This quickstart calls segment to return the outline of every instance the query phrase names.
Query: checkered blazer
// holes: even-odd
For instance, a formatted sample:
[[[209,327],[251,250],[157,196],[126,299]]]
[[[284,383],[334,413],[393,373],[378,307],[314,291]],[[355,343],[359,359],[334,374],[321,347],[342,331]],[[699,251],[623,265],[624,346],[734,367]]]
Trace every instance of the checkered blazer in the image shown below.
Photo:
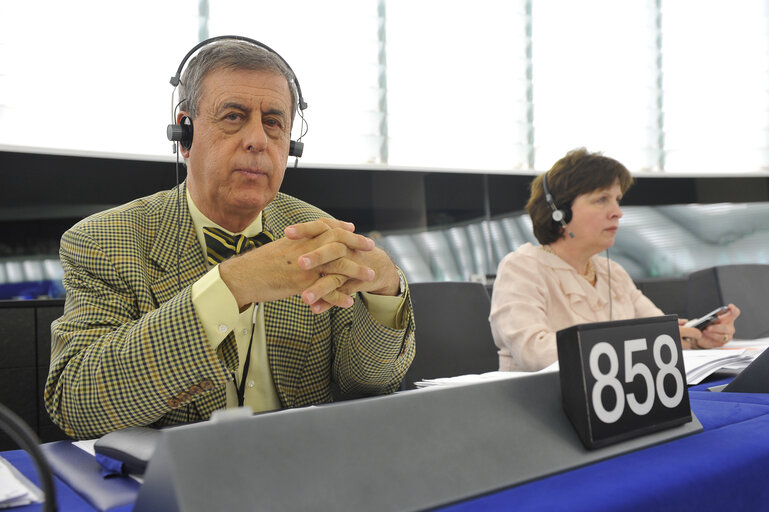
[[[214,410],[225,407],[225,387],[231,374],[211,348],[191,301],[191,285],[208,271],[184,199],[184,185],[180,187],[182,212],[178,214],[176,189],[161,192],[94,215],[78,223],[63,235],[60,250],[67,296],[63,316],[52,323],[52,355],[44,395],[47,413],[68,435],[78,438],[92,438],[123,427],[152,425],[159,426],[208,419]],[[332,401],[332,382],[343,394],[366,395],[389,393],[397,389],[414,356],[414,322],[409,300],[405,330],[390,329],[372,319],[359,296],[351,309],[334,308],[317,316],[296,296],[263,304],[268,361],[282,407],[295,407]],[[263,213],[263,225],[279,238],[287,226],[329,215],[289,195],[279,194]]]

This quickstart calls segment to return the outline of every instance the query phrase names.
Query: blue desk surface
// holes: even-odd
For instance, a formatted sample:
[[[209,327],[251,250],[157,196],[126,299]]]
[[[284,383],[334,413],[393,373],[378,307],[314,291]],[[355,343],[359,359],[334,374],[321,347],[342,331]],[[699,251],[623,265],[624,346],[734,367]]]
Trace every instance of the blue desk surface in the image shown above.
[[[620,510],[624,511],[683,510],[709,511],[714,510],[763,510],[769,502],[769,411],[769,394],[710,393],[701,385],[689,389],[692,409],[704,427],[703,432],[522,485],[445,506],[440,510],[453,512],[475,510],[568,510],[573,511]],[[60,511],[97,511],[85,498],[79,496],[57,476],[56,486]],[[1,454],[34,482],[39,483],[34,467],[24,451],[16,450]],[[42,510],[40,504],[12,509],[23,512]],[[122,512],[132,509],[129,505],[111,509]]]

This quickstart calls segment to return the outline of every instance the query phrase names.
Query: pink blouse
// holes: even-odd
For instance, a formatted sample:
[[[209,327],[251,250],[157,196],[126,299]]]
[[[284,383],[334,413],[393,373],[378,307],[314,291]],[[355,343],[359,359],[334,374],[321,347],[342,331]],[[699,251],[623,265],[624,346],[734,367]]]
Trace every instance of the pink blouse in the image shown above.
[[[503,258],[499,265],[491,302],[490,323],[495,342],[499,349],[500,371],[534,371],[544,368],[557,360],[556,332],[576,324],[664,315],[635,285],[625,270],[616,262],[610,262],[605,257],[595,256],[591,258],[596,270],[596,282],[594,287],[577,273],[575,269],[555,254],[546,252],[540,247],[528,243]],[[612,277],[609,285],[609,269]]]

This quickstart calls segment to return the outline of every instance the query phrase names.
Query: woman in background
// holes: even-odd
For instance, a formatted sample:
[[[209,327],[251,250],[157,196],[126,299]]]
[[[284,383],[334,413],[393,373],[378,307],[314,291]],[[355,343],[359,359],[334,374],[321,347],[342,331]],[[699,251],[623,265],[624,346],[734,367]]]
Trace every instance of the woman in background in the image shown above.
[[[532,181],[530,198],[526,207],[532,221],[534,234],[541,245],[525,244],[500,262],[493,291],[490,321],[495,343],[499,347],[500,371],[534,371],[544,368],[557,360],[556,332],[576,324],[657,316],[665,314],[637,289],[628,273],[619,264],[597,255],[613,245],[622,215],[620,200],[634,181],[629,171],[618,161],[581,148],[569,152],[547,172]],[[717,321],[701,331],[693,327],[684,327],[685,319],[678,319],[683,349],[720,347],[734,336],[734,321],[741,313],[737,307],[731,304],[728,311],[719,316]]]

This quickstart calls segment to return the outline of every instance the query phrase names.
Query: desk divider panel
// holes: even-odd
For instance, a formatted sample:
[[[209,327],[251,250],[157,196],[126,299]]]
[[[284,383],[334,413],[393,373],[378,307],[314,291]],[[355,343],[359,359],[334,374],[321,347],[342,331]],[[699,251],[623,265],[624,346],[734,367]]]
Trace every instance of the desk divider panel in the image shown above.
[[[562,409],[558,372],[461,386],[420,389],[386,396],[252,416],[229,411],[211,421],[165,430],[148,468],[134,511],[154,511],[267,510],[403,511],[433,508],[515,485],[703,430],[697,418],[688,424],[591,451],[584,448]]]

